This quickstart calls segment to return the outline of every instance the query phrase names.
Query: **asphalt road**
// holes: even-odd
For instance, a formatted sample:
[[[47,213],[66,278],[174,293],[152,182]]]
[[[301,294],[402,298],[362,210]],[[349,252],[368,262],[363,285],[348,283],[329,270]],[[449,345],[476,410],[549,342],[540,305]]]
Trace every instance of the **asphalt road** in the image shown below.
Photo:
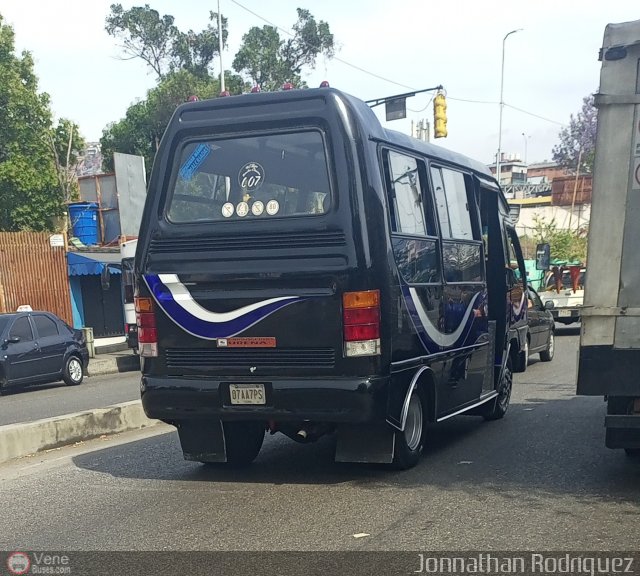
[[[458,417],[433,428],[426,454],[416,469],[394,473],[379,467],[333,464],[331,440],[327,438],[311,446],[298,445],[281,436],[268,437],[259,458],[248,470],[232,471],[183,461],[175,432],[161,424],[158,428],[105,439],[0,466],[0,549],[93,550],[610,550],[635,550],[640,542],[640,462],[604,448],[603,399],[574,397],[577,333],[564,331],[557,339],[556,359],[548,364],[533,358],[526,373],[517,376],[510,412],[502,421],[487,423],[476,417]]]
[[[140,380],[140,372],[127,372],[113,375],[87,377],[80,386],[68,387],[61,382],[12,390],[0,397],[0,425],[31,421],[90,409],[103,407],[140,398],[139,384]]]

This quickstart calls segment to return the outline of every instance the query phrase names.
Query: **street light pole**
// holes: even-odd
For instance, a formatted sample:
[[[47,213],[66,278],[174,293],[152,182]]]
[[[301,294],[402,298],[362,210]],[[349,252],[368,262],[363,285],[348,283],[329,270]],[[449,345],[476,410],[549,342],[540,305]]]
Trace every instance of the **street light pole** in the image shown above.
[[[524,132],[522,134],[524,141],[524,163],[527,164],[527,150],[528,138]]]
[[[498,148],[496,160],[496,178],[499,184],[500,182],[500,174],[501,165],[500,165],[502,130],[502,120],[504,104],[503,97],[504,78],[505,46],[506,40],[510,35],[522,30],[524,29],[516,29],[506,34],[503,39],[502,54],[501,79],[500,90],[500,102],[499,123]]]
[[[220,4],[220,0],[218,0],[218,24],[219,46],[219,51],[220,73],[220,91],[221,93],[225,92],[225,84],[223,64],[222,57],[223,43],[222,26],[221,21]]]

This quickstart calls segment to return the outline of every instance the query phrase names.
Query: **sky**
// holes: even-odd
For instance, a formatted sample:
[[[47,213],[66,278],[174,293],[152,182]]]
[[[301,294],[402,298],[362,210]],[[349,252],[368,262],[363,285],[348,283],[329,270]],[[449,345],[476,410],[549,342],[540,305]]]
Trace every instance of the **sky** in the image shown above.
[[[433,142],[486,163],[493,162],[498,148],[500,84],[503,78],[504,101],[501,150],[532,162],[550,160],[560,130],[581,107],[583,97],[598,89],[600,66],[598,54],[606,24],[640,19],[637,0],[523,0],[516,2],[485,0],[396,0],[392,2],[370,0],[219,0],[221,13],[229,19],[228,47],[222,53],[222,65],[228,69],[248,29],[265,25],[264,19],[288,31],[296,20],[296,7],[308,8],[317,19],[328,21],[338,49],[333,60],[318,59],[316,68],[305,72],[305,80],[312,87],[327,79],[332,86],[365,100],[443,85],[447,93],[448,137]],[[87,141],[98,141],[106,125],[123,117],[129,105],[145,97],[147,90],[155,86],[155,75],[139,60],[125,60],[116,40],[108,35],[103,26],[113,0],[0,0],[0,14],[15,30],[17,51],[29,50],[33,55],[41,90],[50,94],[54,116],[73,119]],[[172,14],[179,29],[199,31],[207,25],[210,10],[217,11],[217,0],[148,0],[133,2],[123,0],[124,8],[147,3],[161,14]],[[409,134],[412,121],[432,120],[431,94],[419,94],[407,101],[407,119],[384,122],[384,107],[375,108],[384,126]],[[500,72],[504,44],[504,77]],[[505,39],[507,32],[523,29]],[[219,61],[214,62],[215,73],[219,72]]]

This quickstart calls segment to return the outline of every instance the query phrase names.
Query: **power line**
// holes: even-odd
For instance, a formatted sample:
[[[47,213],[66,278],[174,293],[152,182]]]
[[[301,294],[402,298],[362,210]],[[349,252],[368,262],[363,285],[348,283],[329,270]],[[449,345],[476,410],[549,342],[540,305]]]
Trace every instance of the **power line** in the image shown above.
[[[535,117],[560,126],[565,126],[565,124],[556,121],[539,115],[511,105],[505,103],[504,105],[508,107],[518,111],[525,114]]]
[[[372,72],[338,57],[334,55],[332,59],[345,65],[376,78],[382,80],[400,87],[415,91],[416,88],[395,81]],[[281,27],[265,18],[242,4],[236,0],[231,0],[231,2],[263,21],[291,37],[295,36],[290,31]],[[504,105],[525,114],[553,123],[557,125],[564,126],[564,124],[517,107],[504,103]],[[447,98],[451,100],[456,101],[479,104],[489,104],[496,105],[500,102],[451,97],[447,93]],[[433,99],[433,96],[426,106],[420,110],[416,110],[408,109],[412,112],[422,112],[427,108]]]

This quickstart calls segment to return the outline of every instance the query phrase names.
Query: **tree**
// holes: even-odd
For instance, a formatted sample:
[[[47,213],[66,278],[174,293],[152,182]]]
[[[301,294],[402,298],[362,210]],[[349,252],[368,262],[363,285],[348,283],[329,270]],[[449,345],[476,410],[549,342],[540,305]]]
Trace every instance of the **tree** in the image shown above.
[[[54,220],[64,214],[63,196],[57,176],[51,148],[52,121],[48,94],[38,92],[38,82],[33,70],[33,58],[25,50],[19,57],[15,54],[14,31],[0,16],[0,230],[7,231],[30,230],[38,231],[54,229]]]
[[[288,81],[298,86],[303,85],[301,74],[304,67],[314,68],[317,57],[321,54],[328,58],[332,58],[334,54],[334,38],[327,23],[323,21],[317,22],[308,10],[297,8],[298,19],[293,28],[294,34],[289,40],[283,41],[274,26],[253,27],[243,37],[242,44],[232,63],[233,70],[247,76],[264,90],[276,90]]]
[[[104,170],[113,171],[113,152],[119,152],[144,156],[147,171],[150,171],[159,142],[173,113],[177,106],[187,101],[190,96],[197,96],[200,100],[218,96],[220,92],[219,81],[208,76],[203,77],[186,70],[177,70],[167,75],[156,87],[148,91],[147,98],[134,104],[128,108],[125,118],[106,127],[100,140]],[[241,93],[245,87],[241,77],[229,72],[225,74],[226,88],[235,93]]]
[[[595,155],[595,147],[597,120],[597,110],[594,105],[594,95],[590,94],[584,98],[581,110],[576,116],[571,115],[569,125],[563,128],[559,134],[560,143],[554,146],[552,152],[554,160],[572,172],[592,172]]]
[[[79,156],[85,146],[85,142],[79,132],[79,127],[69,119],[60,119],[56,128],[52,128],[49,132],[49,142],[55,165],[57,175],[64,202],[69,202],[76,199],[79,195],[79,190],[76,172]]]
[[[554,218],[548,221],[543,217],[534,214],[533,220],[535,225],[532,234],[536,243],[549,243],[551,259],[556,261],[567,262],[578,262],[585,263],[587,254],[587,244],[588,230],[586,227],[575,230],[563,229],[559,228]]]
[[[186,33],[178,32],[173,43],[172,52],[173,59],[172,64],[173,69],[183,69],[191,71],[196,76],[204,77],[209,75],[211,64],[214,59],[219,53],[219,36],[217,26],[218,13],[210,12],[210,22],[215,22],[215,26],[209,23],[206,28],[199,33],[190,30]],[[226,45],[228,35],[227,26],[227,18],[221,15],[221,21],[223,45]]]
[[[219,53],[219,38],[217,26],[218,13],[209,12],[209,22],[216,22],[215,26],[209,23],[205,29],[199,32],[181,32],[174,23],[175,19],[170,15],[161,15],[155,10],[151,9],[149,5],[133,7],[125,11],[121,4],[113,4],[109,15],[106,19],[105,29],[109,34],[122,42],[122,49],[129,59],[140,58],[152,69],[160,80],[171,72],[180,69],[186,69],[198,76],[207,76],[212,62]],[[227,43],[227,19],[221,16],[223,43]]]
[[[169,15],[160,16],[156,10],[151,9],[148,4],[143,7],[135,6],[128,10],[124,10],[121,4],[112,4],[111,13],[107,18],[105,28],[108,34],[122,41],[122,48],[130,59],[139,58],[146,62],[156,74],[159,80],[168,71],[171,63],[173,45],[178,31],[174,23],[174,17]]]

